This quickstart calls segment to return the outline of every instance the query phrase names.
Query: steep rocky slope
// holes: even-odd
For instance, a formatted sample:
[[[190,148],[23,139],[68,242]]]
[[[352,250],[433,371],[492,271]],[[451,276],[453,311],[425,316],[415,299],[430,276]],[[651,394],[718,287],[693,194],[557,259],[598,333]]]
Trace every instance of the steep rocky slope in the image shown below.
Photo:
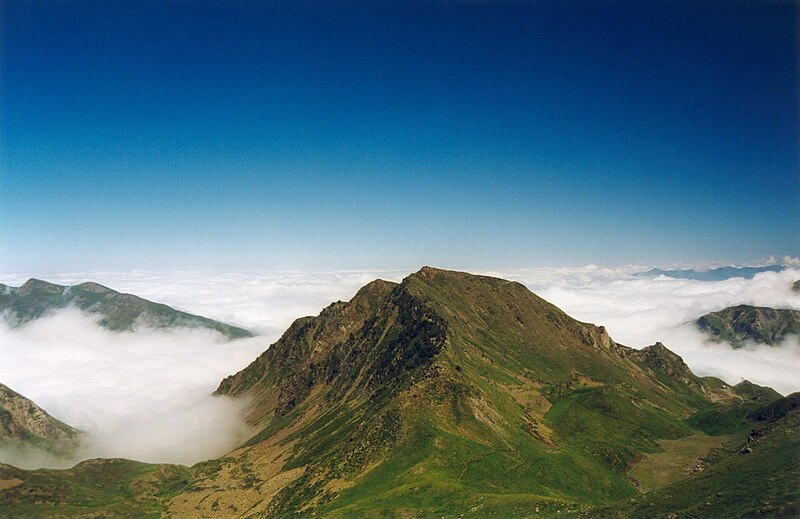
[[[79,443],[80,433],[68,425],[52,417],[33,402],[0,383],[0,446],[8,446],[12,445],[21,446],[26,445],[35,446],[53,452],[66,452],[76,447]]]

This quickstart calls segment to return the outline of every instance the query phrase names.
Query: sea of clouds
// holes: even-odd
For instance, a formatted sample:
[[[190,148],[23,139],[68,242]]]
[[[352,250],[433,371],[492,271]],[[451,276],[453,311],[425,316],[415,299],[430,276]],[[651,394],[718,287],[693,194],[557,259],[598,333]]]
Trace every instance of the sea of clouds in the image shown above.
[[[95,457],[124,457],[145,461],[190,464],[222,455],[252,434],[242,418],[243,403],[229,398],[210,396],[224,377],[243,368],[279,336],[296,317],[316,314],[333,301],[350,299],[359,288],[376,277],[398,282],[412,270],[382,271],[206,272],[103,272],[40,274],[36,277],[67,285],[90,280],[186,311],[252,329],[260,336],[230,342],[215,332],[196,328],[156,330],[140,327],[131,332],[112,332],[98,327],[95,317],[70,308],[15,329],[0,323],[0,382],[32,399],[52,415],[88,433],[76,459],[54,459],[37,453],[0,450],[0,461],[31,468],[41,466],[67,466],[80,459]],[[651,266],[540,268],[477,272],[517,280],[579,320],[604,325],[617,342],[638,348],[660,341],[679,354],[698,375],[716,375],[732,383],[745,379],[773,387],[784,394],[800,389],[800,342],[793,336],[780,346],[749,345],[739,350],[711,342],[691,324],[702,314],[740,303],[800,309],[800,294],[791,291],[791,283],[800,278],[800,262],[785,257],[786,271],[758,273],[753,279],[735,278],[713,282],[639,276]],[[28,278],[24,274],[0,274],[0,282],[17,287]]]
[[[782,308],[800,309],[800,294],[791,290],[792,283],[800,278],[800,267],[788,257],[785,261],[788,268],[780,272],[763,272],[750,279],[738,277],[720,281],[700,281],[670,278],[665,276],[643,277],[635,274],[650,269],[640,267],[602,268],[592,265],[576,269],[531,269],[493,273],[523,283],[540,296],[558,306],[577,319],[605,326],[614,341],[639,349],[659,341],[681,356],[694,372],[699,376],[714,375],[734,384],[746,379],[758,384],[769,386],[784,394],[800,390],[800,341],[797,336],[789,336],[781,345],[746,344],[744,348],[734,349],[725,343],[714,343],[693,324],[695,320],[706,313],[741,304]]]

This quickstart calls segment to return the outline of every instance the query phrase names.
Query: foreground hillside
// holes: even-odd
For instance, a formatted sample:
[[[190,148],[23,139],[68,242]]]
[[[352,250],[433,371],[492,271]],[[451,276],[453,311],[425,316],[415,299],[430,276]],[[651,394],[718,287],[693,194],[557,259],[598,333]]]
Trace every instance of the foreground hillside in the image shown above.
[[[585,516],[592,517],[800,517],[800,398],[800,392],[787,396],[749,414],[745,423],[751,428],[746,442],[738,451],[724,455],[704,469],[662,489],[641,496],[634,500],[607,508],[591,510]]]
[[[240,372],[221,381],[217,394],[246,399],[249,421],[259,433],[225,457],[186,468],[107,460],[78,465],[70,471],[26,471],[0,466],[0,504],[11,516],[65,514],[122,516],[147,512],[177,517],[392,516],[404,517],[647,516],[737,517],[755,514],[786,515],[796,514],[800,462],[796,405],[773,391],[745,382],[732,387],[717,379],[696,377],[681,358],[659,343],[638,351],[615,343],[602,327],[581,323],[514,282],[426,267],[397,284],[377,280],[362,288],[351,301],[333,303],[317,316],[298,319],[276,343]]]
[[[69,306],[74,306],[84,311],[101,316],[100,325],[111,330],[130,330],[136,323],[163,328],[176,326],[201,327],[212,329],[231,339],[253,336],[249,331],[210,319],[176,310],[166,305],[152,302],[130,294],[121,293],[96,283],[88,282],[70,286],[64,286],[35,279],[30,279],[18,289],[0,284],[0,313],[11,326],[20,326],[54,311]]]

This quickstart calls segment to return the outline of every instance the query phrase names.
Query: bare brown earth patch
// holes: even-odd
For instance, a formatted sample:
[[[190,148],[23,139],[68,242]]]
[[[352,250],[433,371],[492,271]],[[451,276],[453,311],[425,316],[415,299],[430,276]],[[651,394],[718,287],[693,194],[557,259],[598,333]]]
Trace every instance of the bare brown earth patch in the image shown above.
[[[25,482],[17,478],[13,478],[11,479],[6,479],[0,480],[0,491],[10,489],[20,485]]]
[[[699,433],[672,440],[660,440],[659,444],[664,451],[657,453],[647,453],[629,470],[628,475],[637,481],[642,492],[649,492],[685,478],[687,472],[693,468],[701,466],[700,460],[712,450],[721,446],[729,439],[723,436],[709,436]]]

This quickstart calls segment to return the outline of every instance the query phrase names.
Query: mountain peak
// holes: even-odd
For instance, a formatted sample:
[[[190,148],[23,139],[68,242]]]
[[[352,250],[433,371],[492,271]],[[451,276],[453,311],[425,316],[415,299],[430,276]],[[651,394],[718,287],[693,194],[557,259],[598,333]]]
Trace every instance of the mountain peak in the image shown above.
[[[418,270],[416,274],[417,274],[421,276],[430,276],[438,272],[442,272],[443,270],[444,269],[440,269],[426,265],[421,267],[419,271]]]
[[[351,300],[351,302],[362,305],[372,306],[383,299],[398,284],[380,279],[376,279],[363,286],[355,295]]]
[[[761,401],[772,401],[783,396],[771,388],[755,384],[746,379],[744,379],[732,387],[735,394],[745,399]]]
[[[271,496],[268,513],[279,516],[318,510],[324,512],[330,504],[374,483],[378,475],[397,489],[425,474],[444,472],[451,481],[461,481],[475,492],[518,491],[517,484],[546,493],[564,482],[555,467],[562,462],[578,470],[577,480],[613,479],[618,498],[636,491],[621,475],[642,451],[623,436],[610,441],[598,433],[632,421],[647,437],[646,444],[685,434],[683,419],[718,396],[693,375],[682,359],[659,342],[640,351],[616,345],[603,327],[578,321],[516,282],[426,266],[397,284],[377,280],[364,287],[349,301],[330,304],[317,316],[297,319],[281,337],[245,369],[223,380],[216,393],[246,399],[250,424],[260,431],[235,453],[253,467],[264,466],[266,458],[288,460],[275,463],[265,477],[286,478],[285,493],[262,487]],[[207,475],[203,488],[228,487],[231,467]],[[539,471],[522,470],[513,478],[479,468],[485,466],[545,467]],[[581,460],[554,460],[576,444],[587,445],[570,455]],[[479,473],[490,480],[489,487],[470,478]],[[252,499],[265,500],[263,492],[254,487]],[[592,489],[605,499],[608,488]]]
[[[29,278],[21,287],[16,290],[19,295],[44,294],[48,294],[57,295],[62,293],[65,288],[64,286],[48,282],[34,278]]]
[[[444,278],[454,280],[462,280],[485,281],[489,280],[507,283],[509,282],[507,280],[460,271],[455,270],[451,270],[428,266],[423,266],[416,272],[408,276],[408,278],[413,278],[430,280],[440,278]]]
[[[633,358],[645,364],[651,368],[672,378],[678,378],[685,382],[697,381],[694,375],[681,357],[670,350],[660,342],[655,343],[631,354]]]

